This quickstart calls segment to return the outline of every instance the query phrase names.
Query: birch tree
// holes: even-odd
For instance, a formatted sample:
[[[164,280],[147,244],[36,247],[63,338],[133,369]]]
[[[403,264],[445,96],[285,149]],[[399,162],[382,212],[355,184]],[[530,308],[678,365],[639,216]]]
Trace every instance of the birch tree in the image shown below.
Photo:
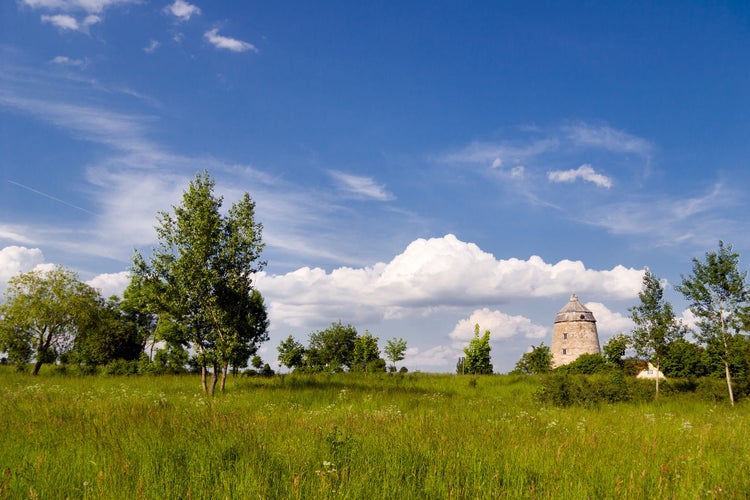
[[[748,292],[746,282],[746,272],[739,271],[739,254],[733,251],[732,246],[720,241],[718,251],[706,252],[704,262],[694,257],[692,275],[682,278],[682,283],[677,288],[690,303],[690,309],[698,319],[696,337],[704,344],[718,343],[721,347],[721,358],[724,368],[730,402],[734,406],[734,396],[730,368],[730,350],[731,336],[743,328],[743,319],[748,309]]]

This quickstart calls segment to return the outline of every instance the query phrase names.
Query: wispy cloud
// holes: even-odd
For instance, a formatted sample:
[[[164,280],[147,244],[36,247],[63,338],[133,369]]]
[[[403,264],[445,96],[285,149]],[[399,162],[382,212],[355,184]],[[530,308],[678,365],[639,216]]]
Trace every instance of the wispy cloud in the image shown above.
[[[597,126],[585,123],[576,123],[578,124],[563,127],[563,131],[567,134],[567,138],[574,144],[586,147],[600,148],[608,151],[624,153],[634,153],[645,156],[649,155],[652,151],[653,147],[649,141],[620,130],[615,129],[607,125],[603,125]]]
[[[359,176],[344,173],[339,171],[332,170],[328,172],[337,182],[341,189],[352,196],[381,201],[386,201],[394,199],[394,196],[386,190],[384,186],[375,182],[371,177]]]
[[[260,51],[251,43],[228,37],[223,36],[218,34],[218,29],[214,28],[203,35],[206,40],[217,48],[240,53],[250,51],[256,53]]]
[[[192,16],[201,14],[201,9],[195,5],[182,0],[175,0],[173,3],[165,7],[164,11],[178,18],[179,21],[184,22],[189,20]]]
[[[149,54],[154,53],[159,46],[160,46],[160,42],[159,41],[151,39],[148,46],[144,47],[143,51]]]
[[[584,164],[576,169],[552,171],[548,173],[548,181],[556,183],[566,183],[573,182],[579,179],[593,183],[598,186],[608,188],[612,188],[612,180],[608,177],[602,174],[596,172],[590,164]]]
[[[42,9],[46,10],[70,12],[75,11],[83,11],[89,13],[100,13],[112,6],[124,4],[130,4],[139,3],[143,0],[21,0],[21,3],[33,9]]]
[[[73,59],[66,56],[57,56],[51,60],[52,63],[64,66],[81,67],[86,66],[86,60],[82,59]]]

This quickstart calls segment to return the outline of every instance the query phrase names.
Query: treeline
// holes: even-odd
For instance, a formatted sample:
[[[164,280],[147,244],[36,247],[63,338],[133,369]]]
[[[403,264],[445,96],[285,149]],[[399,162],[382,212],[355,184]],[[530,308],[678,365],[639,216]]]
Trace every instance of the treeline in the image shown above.
[[[396,363],[404,359],[407,343],[402,338],[394,338],[387,341],[384,351],[385,359],[381,355],[378,344],[379,338],[373,336],[367,330],[361,336],[351,324],[343,325],[340,320],[327,328],[310,334],[307,348],[290,335],[277,347],[279,364],[298,373],[340,372],[349,371],[371,373],[388,371],[393,372],[397,371]],[[405,366],[400,368],[402,372],[408,371]],[[386,365],[386,359],[392,364]]]

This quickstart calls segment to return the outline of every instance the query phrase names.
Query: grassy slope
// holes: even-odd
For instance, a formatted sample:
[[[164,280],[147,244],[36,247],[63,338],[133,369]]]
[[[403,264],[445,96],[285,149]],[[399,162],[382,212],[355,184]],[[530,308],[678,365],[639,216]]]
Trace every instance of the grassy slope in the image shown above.
[[[750,488],[750,455],[747,451],[750,406],[742,404],[735,408],[678,398],[647,405],[618,404],[589,409],[543,407],[534,402],[535,379],[498,376],[479,378],[475,385],[465,376],[410,374],[404,377],[349,375],[230,380],[227,394],[208,401],[200,393],[197,377],[31,377],[0,369],[0,498],[463,498],[744,498]]]

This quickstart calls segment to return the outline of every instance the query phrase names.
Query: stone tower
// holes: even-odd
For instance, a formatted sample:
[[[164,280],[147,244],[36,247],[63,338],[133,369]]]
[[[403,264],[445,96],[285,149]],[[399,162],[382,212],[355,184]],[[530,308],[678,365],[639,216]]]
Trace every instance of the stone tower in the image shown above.
[[[576,295],[572,294],[567,305],[557,313],[554,324],[551,349],[553,368],[570,363],[578,358],[581,354],[588,353],[592,354],[601,352],[595,319],[592,312],[581,303]]]

